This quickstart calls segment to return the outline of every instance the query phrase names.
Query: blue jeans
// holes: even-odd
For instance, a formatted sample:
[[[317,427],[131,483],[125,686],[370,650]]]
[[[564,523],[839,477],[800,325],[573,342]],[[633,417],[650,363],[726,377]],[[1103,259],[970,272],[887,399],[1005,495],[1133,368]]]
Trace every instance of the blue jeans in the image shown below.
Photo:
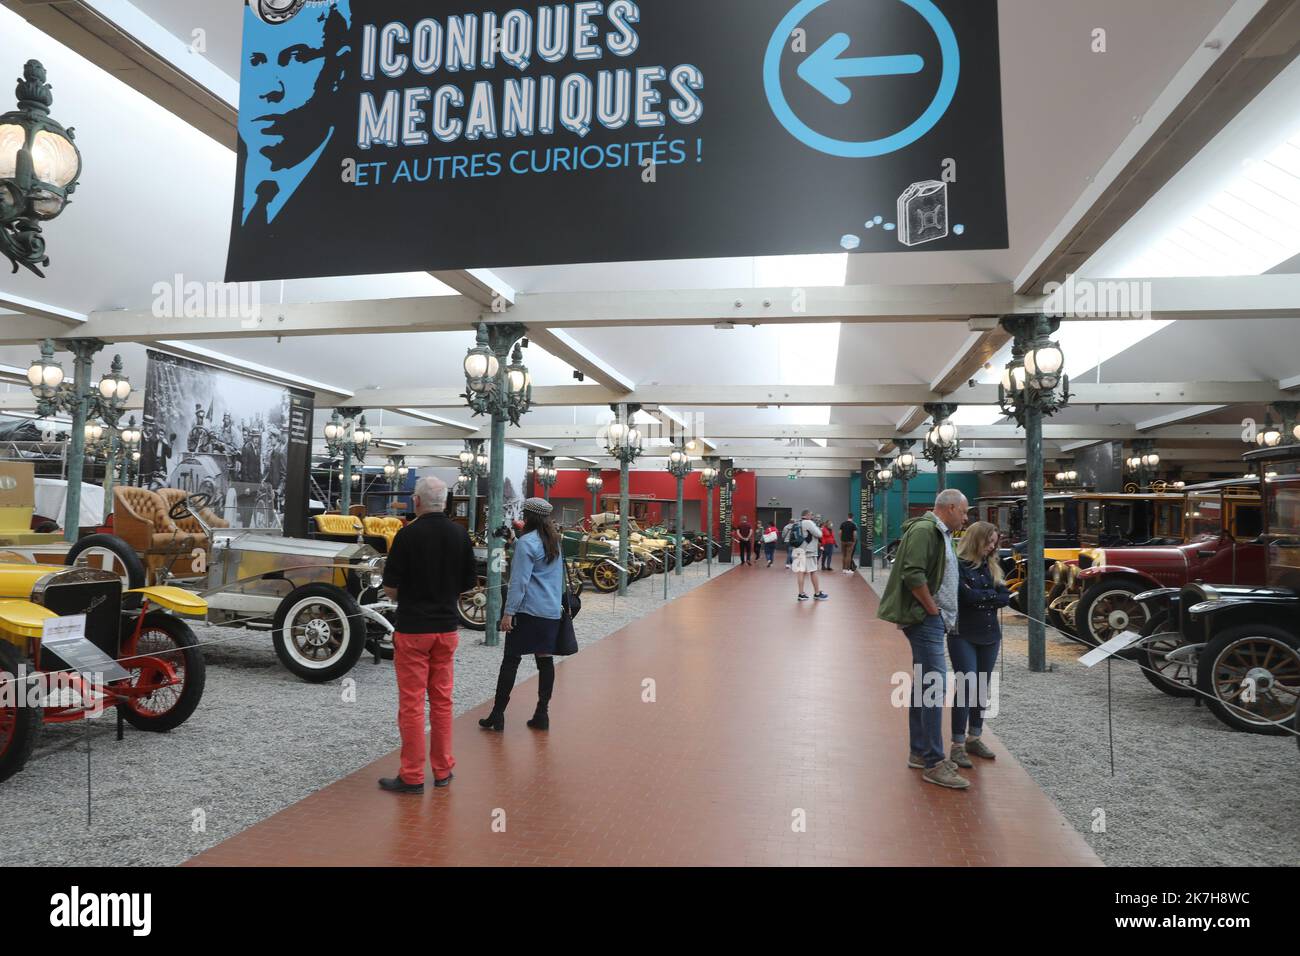
[[[786,551],[787,549],[786,563],[785,561],[787,567],[792,566],[794,547],[787,544]]]
[[[766,558],[769,564],[773,563],[775,548],[775,542],[764,544]]]
[[[981,737],[985,711],[989,705],[988,697],[992,674],[1000,649],[1000,640],[987,644],[975,644],[951,634],[948,638],[948,648],[958,688],[951,715],[952,743],[964,743],[967,737],[967,725],[970,737]]]
[[[946,628],[941,616],[927,616],[923,622],[903,629],[912,649],[913,675],[912,696],[909,701],[909,736],[911,753],[921,756],[927,769],[934,767],[946,759],[943,740],[942,723],[947,663],[944,651]]]

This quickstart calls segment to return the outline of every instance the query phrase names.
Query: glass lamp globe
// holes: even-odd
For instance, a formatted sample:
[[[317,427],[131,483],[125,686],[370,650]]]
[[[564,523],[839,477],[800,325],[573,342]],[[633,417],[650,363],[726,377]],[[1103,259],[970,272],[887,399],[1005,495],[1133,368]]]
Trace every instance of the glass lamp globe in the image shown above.
[[[508,373],[508,386],[509,390],[512,395],[518,395],[525,391],[530,381],[529,375],[526,369],[521,367],[512,367]]]
[[[622,443],[624,434],[626,433],[627,428],[622,422],[614,422],[609,426],[608,435],[610,447],[618,447]]]
[[[396,473],[396,467],[392,463],[384,465],[383,472],[386,478],[392,478]]]
[[[459,462],[463,469],[466,469],[475,463],[475,456],[473,452],[468,450],[465,450],[459,453],[458,458]]]
[[[892,470],[888,469],[883,469],[880,473],[881,480],[886,483],[892,482],[893,478]]]
[[[905,452],[897,457],[897,466],[901,468],[910,468],[915,462],[915,456],[909,452]]]
[[[1024,366],[1017,363],[1004,369],[1001,382],[1004,389],[1009,392],[1015,392],[1023,389],[1026,375]]]
[[[1024,360],[1025,373],[1036,389],[1046,391],[1053,389],[1059,383],[1064,360],[1062,350],[1053,343],[1047,343],[1027,350]]]
[[[631,448],[641,448],[642,438],[640,431],[636,428],[632,428],[628,431],[627,438],[627,445]]]
[[[333,442],[341,438],[342,432],[342,426],[336,414],[324,428],[324,434],[327,441]]]
[[[43,359],[36,359],[30,366],[27,375],[28,380],[34,392],[38,393],[38,397],[46,397],[54,391],[64,380],[64,372],[60,364],[48,362]]]
[[[1150,453],[1142,456],[1141,462],[1144,467],[1151,468],[1158,466],[1161,460],[1159,455],[1155,453]]]
[[[1257,444],[1262,447],[1276,447],[1282,443],[1282,434],[1278,428],[1269,425],[1259,431],[1257,435]]]
[[[669,461],[671,465],[676,466],[680,465],[686,458],[685,454],[679,450],[675,450],[669,454]]]
[[[485,471],[489,465],[489,457],[484,454],[479,454],[475,460],[475,463],[478,468]]]

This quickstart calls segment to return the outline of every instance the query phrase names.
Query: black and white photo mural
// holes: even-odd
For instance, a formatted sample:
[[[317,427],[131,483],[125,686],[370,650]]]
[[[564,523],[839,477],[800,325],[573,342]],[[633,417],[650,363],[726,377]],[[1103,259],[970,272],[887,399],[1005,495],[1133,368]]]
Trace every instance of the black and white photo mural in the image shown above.
[[[150,488],[177,488],[207,497],[211,509],[235,528],[283,529],[292,534],[305,495],[305,460],[310,451],[312,394],[152,350],[149,356],[144,402],[140,470],[142,484]]]

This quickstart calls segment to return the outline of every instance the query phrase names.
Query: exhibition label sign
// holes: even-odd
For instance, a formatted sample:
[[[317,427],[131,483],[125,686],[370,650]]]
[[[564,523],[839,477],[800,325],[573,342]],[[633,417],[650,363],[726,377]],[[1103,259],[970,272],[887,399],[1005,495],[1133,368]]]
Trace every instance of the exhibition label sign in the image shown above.
[[[951,251],[1007,247],[997,0],[576,0],[520,6],[483,0],[248,0],[245,10],[239,122],[239,160],[227,278],[231,281],[586,262],[843,252]]]

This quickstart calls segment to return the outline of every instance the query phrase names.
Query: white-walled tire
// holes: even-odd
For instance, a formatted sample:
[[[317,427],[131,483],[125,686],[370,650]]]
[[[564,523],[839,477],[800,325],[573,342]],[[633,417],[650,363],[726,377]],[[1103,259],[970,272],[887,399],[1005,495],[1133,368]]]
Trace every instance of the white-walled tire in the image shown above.
[[[273,640],[276,653],[285,667],[302,680],[315,683],[331,681],[349,672],[364,652],[367,638],[367,622],[355,600],[343,590],[330,584],[312,583],[295,589],[280,603],[274,619]]]

